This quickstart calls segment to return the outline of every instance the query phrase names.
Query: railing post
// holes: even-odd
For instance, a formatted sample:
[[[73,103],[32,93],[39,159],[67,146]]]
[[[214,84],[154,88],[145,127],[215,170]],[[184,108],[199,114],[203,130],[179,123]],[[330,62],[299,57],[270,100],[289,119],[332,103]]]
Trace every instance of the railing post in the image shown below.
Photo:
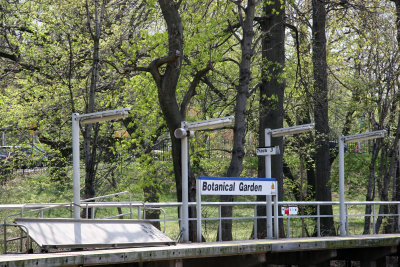
[[[398,218],[397,225],[398,223],[397,228],[398,228],[397,231],[400,232],[400,204],[397,204],[397,216]]]
[[[346,212],[345,216],[346,220],[346,232],[348,236],[349,234],[349,228],[348,213],[348,204],[345,204],[346,210],[345,208]]]
[[[196,197],[197,205],[196,211],[197,215],[197,242],[202,242],[202,223],[201,204],[201,193],[200,182],[198,179],[196,182],[196,191],[197,199]]]
[[[340,204],[339,208],[340,212],[340,236],[345,236],[345,193],[344,176],[345,172],[344,167],[344,137],[343,135],[339,135],[338,141],[339,145],[339,200]]]
[[[4,226],[3,224],[4,230],[4,254],[7,254],[7,236],[6,232],[7,234],[7,229],[6,218],[4,221]]]
[[[222,220],[221,213],[222,215],[221,209],[221,205],[219,205],[218,208],[219,225],[218,230],[219,228],[219,234],[218,232],[219,238],[220,243],[222,240]]]
[[[317,236],[319,237],[321,236],[321,232],[320,219],[320,206],[321,205],[317,204]]]
[[[287,237],[290,238],[290,215],[287,215]]]
[[[372,207],[372,216],[373,230],[373,234],[376,234],[375,223],[375,204],[373,204]]]
[[[255,205],[254,208],[254,218],[255,216],[254,223],[254,239],[258,239],[258,222],[257,222],[258,220],[257,215],[258,217],[257,212],[257,205]]]
[[[277,187],[276,192],[274,204],[274,234],[276,239],[280,238],[279,237],[279,213],[278,208],[278,189]]]
[[[266,213],[267,219],[266,217],[267,233],[267,238],[272,239],[273,237],[273,230],[272,209],[272,196],[267,194],[266,199]],[[265,178],[271,178],[272,176],[271,171],[272,173],[271,160],[271,155],[266,155],[265,158]],[[271,146],[271,129],[267,128],[266,128],[264,133],[265,137],[264,145],[267,146],[265,147]],[[278,191],[278,189],[275,190]]]
[[[130,219],[133,219],[132,205],[132,201],[131,194],[129,191],[129,201],[130,215]]]
[[[23,244],[23,231],[21,227],[20,229],[20,251],[22,254]],[[21,210],[21,217],[23,217],[24,211],[24,205]]]

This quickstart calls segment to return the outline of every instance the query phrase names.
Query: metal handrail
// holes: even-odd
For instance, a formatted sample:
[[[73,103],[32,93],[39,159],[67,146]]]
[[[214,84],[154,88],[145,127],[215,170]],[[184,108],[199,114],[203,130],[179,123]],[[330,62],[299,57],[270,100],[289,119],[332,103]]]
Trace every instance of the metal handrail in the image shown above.
[[[0,227],[3,227],[4,231],[4,241],[3,246],[4,250],[4,254],[7,254],[7,242],[11,241],[20,240],[21,240],[20,249],[21,254],[22,252],[22,240],[23,238],[27,238],[27,240],[28,248],[27,246],[28,253],[31,252],[32,248],[32,244],[30,240],[29,234],[29,230],[26,226],[17,224],[1,224]],[[26,237],[22,236],[22,233],[21,236],[10,240],[7,240],[7,238],[6,231],[8,226],[13,227],[15,227],[24,228],[26,233]]]
[[[372,229],[375,234],[376,218],[385,216],[390,217],[397,217],[398,222],[400,222],[400,207],[398,213],[381,214],[375,210],[380,205],[400,206],[400,201],[345,201],[346,213],[346,231],[349,236],[349,223],[348,219],[360,217],[368,217],[372,218]],[[180,218],[166,218],[165,208],[181,208],[182,204],[178,202],[149,203],[128,201],[124,202],[85,202],[84,199],[83,204],[90,208],[111,208],[118,207],[125,208],[129,207],[131,212],[117,215],[115,217],[132,214],[132,208],[138,208],[138,218],[141,219],[141,211],[143,211],[143,217],[145,218],[145,211],[149,209],[158,209],[162,211],[164,215],[164,219],[152,219],[147,221],[159,222],[164,221],[164,232],[166,227],[166,222],[180,222]],[[287,221],[288,233],[288,237],[290,237],[290,220],[299,219],[315,219],[316,223],[316,231],[318,236],[321,236],[320,218],[338,218],[339,214],[328,215],[324,214],[320,214],[320,206],[339,206],[339,201],[282,201],[277,204],[280,206],[287,206],[296,205],[305,207],[308,206],[315,206],[314,212],[317,214],[302,214],[286,216],[278,214],[278,217]],[[23,214],[54,208],[72,208],[70,203],[63,203],[58,205],[50,204],[30,204],[17,206],[23,210]],[[219,211],[223,206],[253,206],[255,210],[257,206],[263,206],[267,203],[263,201],[252,201],[248,202],[242,201],[237,202],[203,202],[202,206],[219,207]],[[233,217],[220,217],[220,212],[217,216],[203,218],[204,221],[219,221],[228,219],[237,220],[246,220],[253,219],[255,224],[255,233],[257,226],[257,220],[266,218],[266,216],[257,216],[255,211],[254,216]],[[364,211],[350,213],[349,206],[361,206],[372,205],[372,212],[366,215]],[[33,207],[37,207],[37,205],[50,205],[41,209],[36,209],[32,211],[25,211]],[[189,202],[188,205],[194,207],[196,206],[196,202]],[[0,209],[9,209],[3,205],[0,205]],[[17,213],[6,217],[18,215],[22,213]],[[190,218],[191,221],[198,220],[195,218]],[[108,196],[118,195],[122,193],[117,193]]]
[[[130,219],[132,219],[132,196],[130,192],[128,191],[122,191],[124,192],[120,192],[106,195],[90,198],[86,199],[81,201],[81,205],[82,207],[82,203],[86,205],[86,218],[88,219],[89,202],[90,203],[94,201],[92,200],[97,200],[112,197],[117,197],[121,195],[128,194],[129,198],[129,202],[130,212],[125,214],[121,214],[114,216],[110,217],[113,218],[125,215],[130,215]],[[93,214],[92,213],[92,218],[94,218],[94,207],[92,210]],[[137,202],[141,204],[144,202]]]
[[[77,206],[82,207],[82,205],[77,205],[72,202],[69,203],[63,203],[55,205],[45,206],[40,208],[36,208],[27,211],[24,209],[29,208],[29,204],[22,204],[20,207],[20,212],[7,215],[4,219],[4,223],[0,227],[3,226],[4,235],[4,239],[3,243],[4,249],[4,254],[8,253],[7,252],[7,226],[18,226],[15,224],[8,224],[7,222],[10,217],[19,216],[23,217],[26,214],[40,212],[40,216],[43,217],[43,211],[57,208],[61,208],[70,207],[70,214],[72,218],[72,207]],[[88,204],[87,206],[88,201],[91,201],[110,197],[114,196],[118,196],[122,194],[129,194],[129,200],[128,204],[130,207],[130,218],[132,218],[132,200],[131,193],[127,191],[122,192],[91,198],[82,200],[81,203],[86,204],[86,209],[88,210]],[[86,216],[89,216],[87,211]],[[19,227],[27,228],[23,226]]]
[[[163,212],[164,220],[163,219],[164,223],[163,233],[167,232],[166,231],[166,213],[164,209],[157,207],[153,207],[155,208],[144,208],[143,212],[144,214],[143,219],[146,219],[146,215],[145,211],[148,210],[159,210]]]

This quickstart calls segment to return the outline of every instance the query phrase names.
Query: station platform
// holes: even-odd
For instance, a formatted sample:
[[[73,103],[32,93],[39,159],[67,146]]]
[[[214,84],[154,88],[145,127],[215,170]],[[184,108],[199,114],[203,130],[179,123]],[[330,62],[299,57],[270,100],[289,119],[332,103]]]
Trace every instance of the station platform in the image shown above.
[[[270,264],[279,265],[287,265],[294,264],[298,265],[315,266],[334,260],[343,260],[360,261],[368,264],[363,266],[386,266],[386,256],[398,257],[400,234],[387,234],[383,235],[369,235],[345,237],[329,237],[268,240],[251,240],[209,243],[190,243],[167,246],[98,250],[34,254],[0,255],[0,267],[59,266],[174,266],[205,266],[209,267],[216,266],[266,266]]]

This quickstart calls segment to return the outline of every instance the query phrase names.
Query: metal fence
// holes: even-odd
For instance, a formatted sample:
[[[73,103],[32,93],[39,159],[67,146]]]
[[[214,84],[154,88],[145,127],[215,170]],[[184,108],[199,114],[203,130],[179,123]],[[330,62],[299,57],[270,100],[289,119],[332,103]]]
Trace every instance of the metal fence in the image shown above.
[[[266,231],[259,226],[260,220],[266,220],[266,216],[258,215],[258,211],[266,206],[266,202],[202,202],[202,228],[206,241],[221,241],[223,221],[228,220],[233,223],[234,240],[240,240],[252,238],[256,238],[260,232]],[[181,232],[179,214],[181,214],[181,203],[176,202],[160,203],[148,203],[127,201],[123,202],[100,202],[82,201],[81,208],[86,216],[90,213],[92,218],[121,218],[146,219],[153,222],[159,222],[163,231],[173,239],[180,237]],[[319,236],[325,235],[321,229],[321,220],[328,217],[333,218],[335,230],[338,234],[339,226],[339,202],[312,202],[279,202],[279,214],[282,207],[297,207],[298,214],[290,215],[277,214],[282,220],[280,226],[284,229],[286,237]],[[374,202],[345,202],[346,217],[345,225],[346,235],[359,235],[365,232],[365,220],[369,220],[367,232],[377,234],[377,222],[380,221],[380,234],[385,226],[390,225],[394,232],[400,232],[400,202],[372,201]],[[72,203],[60,203],[56,204],[44,203],[46,204],[0,205],[1,214],[9,213],[5,216],[3,227],[4,232],[9,224],[12,217],[34,216],[39,217],[71,217],[73,207]],[[146,215],[149,210],[158,210],[162,216],[158,219],[147,219]],[[232,207],[232,217],[222,217],[222,208],[227,206]],[[324,206],[332,206],[333,215],[320,213]],[[380,206],[387,206],[388,214],[379,214]],[[367,205],[371,208],[371,214],[365,214]],[[190,202],[189,206],[195,208],[196,202]],[[3,240],[7,240],[5,232]],[[19,212],[8,214],[15,210]],[[197,218],[190,218],[192,222]],[[115,209],[119,210],[115,214]]]

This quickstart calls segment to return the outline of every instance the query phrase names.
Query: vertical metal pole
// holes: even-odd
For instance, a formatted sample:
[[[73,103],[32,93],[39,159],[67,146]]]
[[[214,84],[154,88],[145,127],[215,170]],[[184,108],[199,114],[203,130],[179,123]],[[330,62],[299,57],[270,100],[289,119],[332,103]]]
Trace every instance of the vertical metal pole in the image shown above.
[[[255,217],[254,224],[254,239],[257,240],[258,238],[258,222],[257,224],[258,219],[257,216],[258,218],[257,209],[257,205],[255,205],[254,208],[254,219]]]
[[[398,225],[397,228],[398,226],[397,232],[400,232],[400,204],[397,204],[397,216],[398,222],[397,220]]]
[[[74,213],[74,219],[80,219],[80,159],[79,136],[79,115],[78,113],[74,113],[73,115],[72,113],[72,141],[73,163],[73,193]]]
[[[24,233],[21,227],[20,229],[20,252],[22,252],[23,248],[23,233]],[[23,217],[24,211],[24,207],[22,207],[21,212],[21,217]]]
[[[320,219],[320,206],[318,203],[317,208],[317,236],[320,237],[321,235]]]
[[[344,173],[345,175],[344,168],[344,137],[343,135],[339,135],[338,142],[339,140],[339,192],[340,212],[340,233],[341,237],[346,235],[345,230],[345,208],[344,179]]]
[[[348,206],[349,205],[345,204],[345,208],[346,212],[345,216],[346,220],[345,219],[346,225],[346,235],[349,235],[349,221]]]
[[[221,218],[222,214],[221,205],[218,206],[218,211],[219,225],[218,229],[219,233],[218,234],[219,238],[219,242],[222,242],[222,216]]]
[[[279,223],[278,218],[279,220],[278,203],[278,186],[276,181],[275,185],[276,191],[274,207],[274,234],[276,239],[280,238],[279,237]]]
[[[266,212],[267,218],[267,238],[273,238],[272,214],[272,197],[273,196],[270,195],[266,196],[267,208]],[[265,178],[271,178],[271,155],[266,155],[265,158]],[[271,129],[267,128],[265,130],[265,144],[264,142],[265,147],[271,146]]]
[[[132,204],[131,194],[129,192],[129,201],[130,215],[130,219],[134,218],[133,217]]]
[[[400,204],[397,205],[398,221],[398,232],[400,232]],[[399,139],[398,146],[398,161],[399,159],[398,165],[400,168],[400,141]]]
[[[4,234],[3,239],[4,239],[4,243],[3,245],[4,249],[3,253],[6,254],[7,254],[7,223],[5,218],[4,220],[3,229],[4,233],[2,234]]]
[[[197,242],[202,242],[202,228],[201,230],[202,225],[201,220],[202,220],[201,211],[201,200],[200,183],[199,179],[197,179],[196,184],[196,189],[197,199],[196,197],[197,203],[197,210],[196,208],[197,216]]]
[[[189,243],[189,231],[188,204],[188,138],[185,136],[181,138],[181,154],[182,176],[182,215],[181,228],[183,232],[183,242],[187,243],[188,241]]]
[[[375,216],[376,218],[375,213],[375,204],[373,204],[372,209],[372,213],[373,229],[373,234],[376,234],[376,225],[375,221],[376,223]]]

